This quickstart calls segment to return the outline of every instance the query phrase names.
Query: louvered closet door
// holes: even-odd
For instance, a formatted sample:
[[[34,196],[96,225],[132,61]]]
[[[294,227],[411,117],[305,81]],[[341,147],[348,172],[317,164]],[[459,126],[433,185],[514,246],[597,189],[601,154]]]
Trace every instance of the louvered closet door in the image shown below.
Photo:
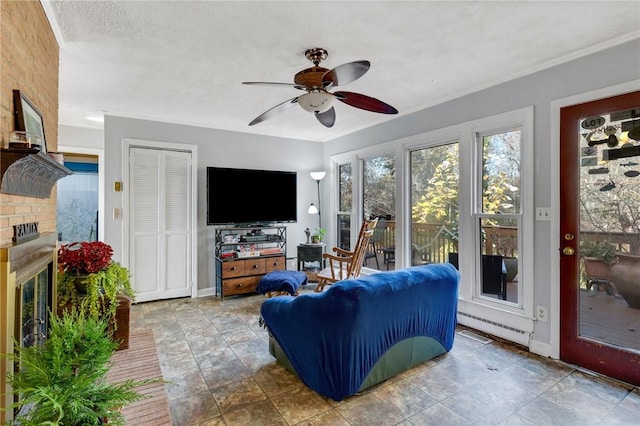
[[[190,296],[192,279],[190,266],[192,261],[191,244],[191,170],[191,154],[183,152],[138,148],[130,148],[130,236],[130,271],[138,302],[160,299]]]

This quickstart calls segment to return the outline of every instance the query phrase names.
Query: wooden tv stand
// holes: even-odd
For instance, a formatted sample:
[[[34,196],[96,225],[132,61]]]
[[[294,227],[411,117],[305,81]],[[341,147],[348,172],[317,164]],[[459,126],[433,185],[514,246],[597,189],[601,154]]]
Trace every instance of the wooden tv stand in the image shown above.
[[[286,226],[268,226],[266,227],[241,227],[217,228],[215,232],[216,278],[216,293],[221,297],[254,293],[261,278],[266,274],[272,271],[286,269]]]

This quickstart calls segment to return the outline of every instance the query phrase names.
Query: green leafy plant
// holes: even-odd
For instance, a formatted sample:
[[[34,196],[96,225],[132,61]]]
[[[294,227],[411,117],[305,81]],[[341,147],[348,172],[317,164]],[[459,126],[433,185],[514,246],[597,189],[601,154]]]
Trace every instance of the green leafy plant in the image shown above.
[[[326,233],[326,229],[322,228],[316,228],[311,235],[312,239],[312,241],[319,242],[323,241],[324,237]]]
[[[614,245],[608,242],[600,241],[590,241],[586,240],[580,242],[580,256],[586,257],[590,257],[595,258],[604,262],[610,265],[615,263],[617,257],[616,253],[616,249]]]
[[[126,424],[119,408],[146,397],[134,390],[139,386],[164,380],[156,379],[138,381],[128,380],[115,384],[107,383],[106,378],[110,359],[118,345],[107,336],[108,320],[88,316],[73,307],[58,317],[51,315],[49,336],[44,345],[38,346],[22,347],[16,342],[16,352],[5,356],[20,365],[20,371],[15,374],[9,374],[8,379],[15,394],[20,395],[20,399],[11,408],[23,409],[12,424],[25,426],[36,425],[98,425],[107,420],[109,424],[120,425]]]
[[[58,280],[58,305],[62,308],[67,308],[69,304],[80,307],[90,315],[96,317],[106,313],[114,317],[118,306],[117,295],[126,295],[132,299],[136,296],[131,284],[128,269],[122,266],[117,262],[112,260],[112,250],[110,246],[101,242],[95,242],[87,243],[83,242],[60,246],[58,253],[58,263],[59,267]]]

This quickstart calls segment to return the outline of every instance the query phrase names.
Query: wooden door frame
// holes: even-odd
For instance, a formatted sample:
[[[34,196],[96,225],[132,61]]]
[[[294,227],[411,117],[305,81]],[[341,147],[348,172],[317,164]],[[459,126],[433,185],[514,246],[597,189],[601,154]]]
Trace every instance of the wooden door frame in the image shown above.
[[[579,209],[561,209],[559,204],[559,231],[557,235],[559,249],[559,262],[560,274],[565,273],[567,284],[562,286],[562,276],[559,275],[559,355],[561,360],[582,366],[591,370],[636,384],[640,384],[640,371],[637,367],[640,362],[640,356],[597,341],[579,337],[579,289],[577,285],[579,274],[579,258],[578,254],[579,234]],[[566,106],[560,109],[559,152],[559,163],[562,168],[562,176],[559,169],[558,189],[560,198],[565,204],[579,206],[579,179],[578,146],[575,142],[576,136],[580,133],[578,119],[639,106],[638,98],[639,92],[636,88],[626,93],[614,95]],[[575,255],[564,255],[562,251],[564,247],[572,247],[575,251]],[[569,242],[563,236],[568,233],[573,234],[576,238]]]

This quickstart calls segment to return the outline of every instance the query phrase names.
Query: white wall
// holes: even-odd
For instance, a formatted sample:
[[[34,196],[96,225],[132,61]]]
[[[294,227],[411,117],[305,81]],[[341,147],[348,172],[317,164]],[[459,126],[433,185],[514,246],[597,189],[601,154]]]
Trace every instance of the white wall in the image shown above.
[[[60,125],[58,129],[58,145],[66,147],[75,147],[83,149],[89,149],[102,150],[104,147],[104,134],[102,129],[93,129]]]
[[[127,259],[122,259],[123,247],[123,220],[113,220],[113,208],[123,208],[122,192],[113,191],[114,181],[125,182],[127,177],[123,176],[122,155],[122,142],[123,138],[198,145],[198,205],[197,209],[198,247],[198,290],[209,289],[215,285],[215,270],[213,246],[213,227],[206,227],[206,166],[213,166],[294,171],[298,172],[298,223],[287,225],[287,257],[295,257],[297,244],[305,241],[304,228],[315,226],[317,218],[307,213],[307,206],[317,198],[315,183],[307,172],[322,169],[322,144],[291,139],[268,137],[196,127],[111,116],[105,116],[105,177],[106,183],[105,206],[105,241],[114,247],[114,258],[126,265]]]

